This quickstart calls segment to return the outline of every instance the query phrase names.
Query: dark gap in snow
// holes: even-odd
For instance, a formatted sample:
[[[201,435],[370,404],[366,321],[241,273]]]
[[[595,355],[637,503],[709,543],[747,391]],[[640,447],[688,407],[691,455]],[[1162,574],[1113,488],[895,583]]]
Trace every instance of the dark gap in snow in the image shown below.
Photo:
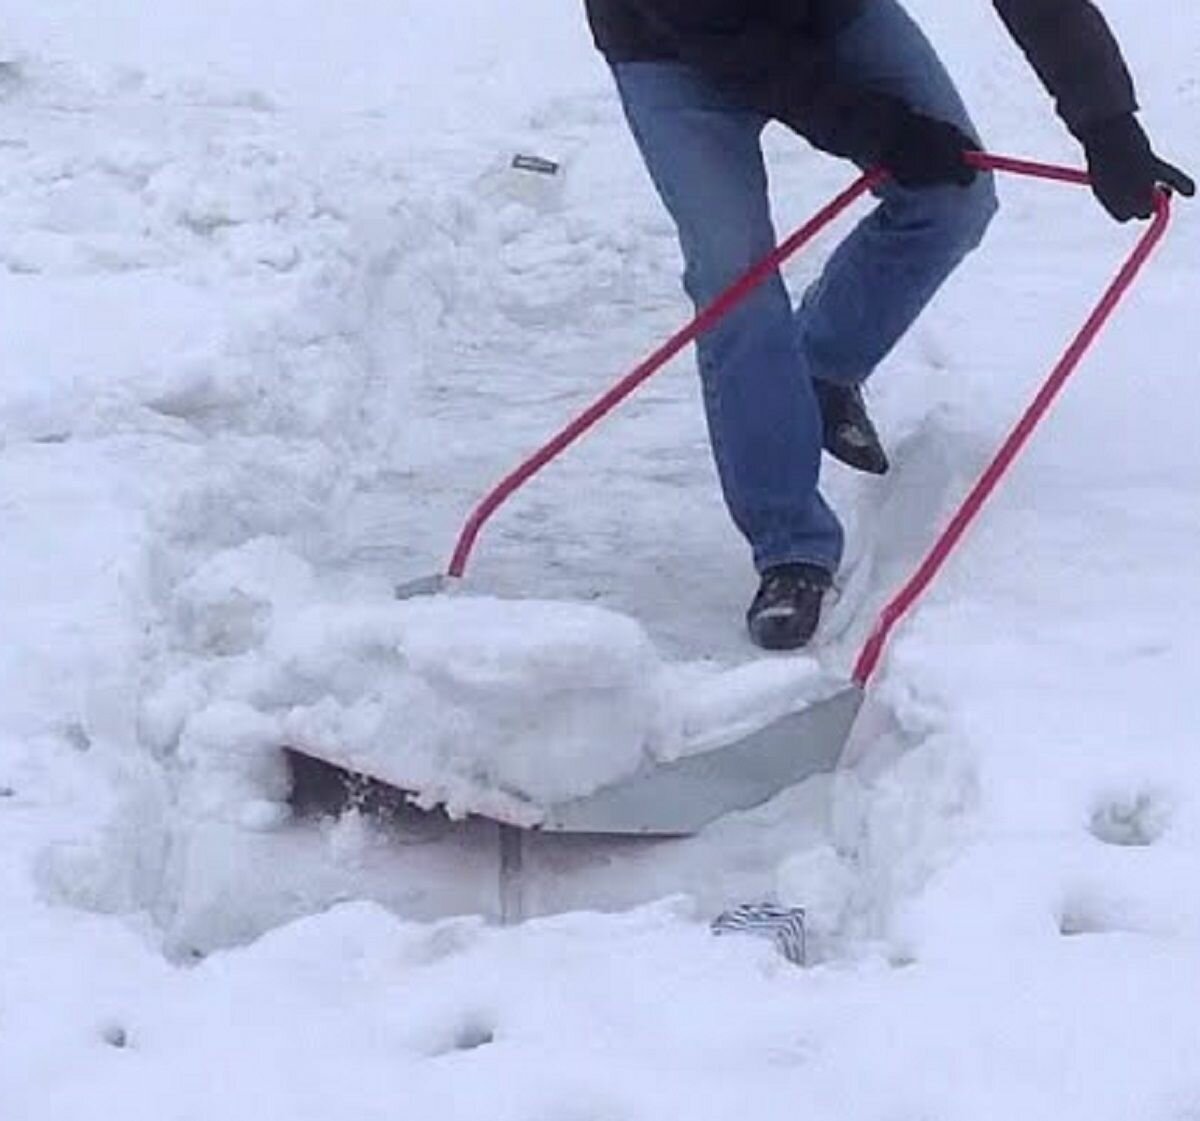
[[[111,1024],[104,1027],[101,1032],[101,1037],[104,1043],[117,1050],[126,1050],[130,1045],[130,1038],[127,1029],[119,1024]]]
[[[495,1040],[495,1033],[492,1028],[481,1022],[469,1022],[461,1027],[455,1039],[454,1048],[458,1051],[472,1051],[492,1044]]]
[[[1088,925],[1081,915],[1065,914],[1060,919],[1059,930],[1062,937],[1076,937],[1084,935],[1099,933],[1094,928]]]
[[[465,1019],[449,1037],[440,1033],[435,1045],[430,1052],[431,1058],[442,1058],[466,1052],[472,1052],[493,1044],[496,1038],[496,1031],[482,1016]]]
[[[1122,847],[1150,847],[1160,840],[1170,824],[1170,811],[1164,799],[1150,792],[1142,791],[1128,798],[1113,800],[1098,806],[1093,812],[1088,828],[1095,838],[1105,844]]]
[[[425,810],[413,804],[410,794],[371,777],[346,770],[292,748],[283,748],[291,780],[291,792],[287,803],[299,819],[340,818],[349,813],[359,813],[411,839],[433,840],[454,830],[458,825],[439,809]]]
[[[19,63],[14,60],[0,60],[0,98],[3,98],[17,91],[25,82],[25,75]]]
[[[1114,922],[1111,917],[1106,918],[1101,915],[1100,909],[1080,898],[1065,903],[1059,918],[1059,932],[1064,938],[1119,933],[1121,929],[1119,922]]]

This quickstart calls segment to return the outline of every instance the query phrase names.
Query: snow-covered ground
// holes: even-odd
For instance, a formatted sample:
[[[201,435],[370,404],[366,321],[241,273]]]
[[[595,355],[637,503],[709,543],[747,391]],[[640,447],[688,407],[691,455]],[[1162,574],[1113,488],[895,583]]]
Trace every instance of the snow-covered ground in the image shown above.
[[[412,1116],[524,1121],[821,1116],[879,1121],[1200,1118],[1200,704],[1195,687],[1200,599],[1190,562],[1200,552],[1195,217],[1188,207],[1138,290],[964,549],[896,640],[863,720],[852,767],[681,842],[529,841],[521,928],[497,929],[496,827],[413,819],[384,832],[355,817],[324,825],[289,820],[281,741],[388,754],[396,774],[461,808],[529,810],[693,745],[755,710],[817,695],[846,671],[878,605],[905,574],[1028,398],[1135,234],[1110,225],[1082,192],[1009,183],[993,234],[876,379],[874,401],[898,466],[882,484],[830,469],[828,485],[851,530],[851,563],[819,659],[758,661],[738,626],[753,576],[717,498],[690,364],[683,359],[516,500],[483,538],[469,586],[447,601],[395,604],[391,584],[438,568],[474,496],[685,317],[672,231],[649,187],[576,4],[554,0],[203,4],[10,5],[0,21],[0,1011],[0,1118],[33,1121],[112,1115],[206,1121]],[[986,3],[915,0],[997,151],[1078,160]],[[1163,155],[1200,166],[1200,16],[1188,8],[1152,24],[1135,0],[1109,0]],[[725,905],[767,897],[809,909],[814,966],[799,972],[756,940],[709,938],[706,922]],[[775,130],[769,139],[780,226],[791,226],[847,181],[848,171]],[[555,182],[510,172],[517,151],[561,161]],[[818,265],[821,247],[788,270],[798,288]]]

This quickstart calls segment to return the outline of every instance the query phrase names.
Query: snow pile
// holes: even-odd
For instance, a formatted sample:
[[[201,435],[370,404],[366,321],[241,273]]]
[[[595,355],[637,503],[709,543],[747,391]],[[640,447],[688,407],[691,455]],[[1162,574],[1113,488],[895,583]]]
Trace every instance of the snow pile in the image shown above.
[[[288,745],[388,781],[427,807],[444,806],[455,817],[473,812],[533,823],[540,808],[587,795],[656,762],[717,746],[829,694],[833,683],[812,658],[756,663],[726,671],[702,664],[669,666],[662,661],[642,629],[626,616],[586,605],[442,595],[401,602],[325,599],[318,576],[276,541],[261,540],[216,556],[175,590],[175,628],[190,646],[216,655],[172,676],[143,706],[143,734],[154,751],[186,759],[197,803],[215,813],[287,795],[277,776],[279,747]]]
[[[181,734],[182,749],[203,768],[233,765],[227,753],[246,751],[246,737],[232,734],[232,708],[240,704],[263,750],[276,753],[284,743],[374,774],[418,795],[424,805],[446,804],[452,813],[557,802],[593,790],[638,769],[655,737],[662,668],[641,631],[629,620],[599,610],[552,604],[453,601],[305,608],[276,627],[254,654],[205,684],[220,720],[208,708],[189,718]],[[207,773],[199,783],[211,799],[220,797]]]

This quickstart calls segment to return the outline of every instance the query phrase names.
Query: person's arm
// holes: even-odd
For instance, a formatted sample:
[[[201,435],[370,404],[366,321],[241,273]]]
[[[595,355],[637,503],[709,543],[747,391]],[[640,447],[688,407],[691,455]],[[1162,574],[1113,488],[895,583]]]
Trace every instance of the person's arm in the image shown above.
[[[1085,148],[1095,192],[1110,214],[1121,221],[1153,214],[1155,190],[1167,185],[1187,196],[1194,195],[1195,185],[1187,175],[1156,156],[1135,116],[1138,107],[1133,83],[1116,41],[1100,11],[1088,0],[994,0],[997,12],[1056,102],[1060,116]]]
[[[1081,138],[1090,126],[1114,117],[1135,112],[1138,108],[1133,83],[1118,45],[1101,13],[1087,0],[994,0],[998,13],[1056,103],[1058,111],[1070,130]]]

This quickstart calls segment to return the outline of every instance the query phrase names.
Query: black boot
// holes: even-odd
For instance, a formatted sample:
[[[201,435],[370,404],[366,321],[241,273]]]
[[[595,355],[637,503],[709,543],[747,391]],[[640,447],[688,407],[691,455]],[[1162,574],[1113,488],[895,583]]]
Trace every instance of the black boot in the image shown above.
[[[889,469],[889,462],[877,432],[867,413],[861,389],[853,384],[845,386],[815,379],[813,383],[822,414],[824,447],[832,456],[848,466],[863,472],[875,475],[885,475]]]
[[[747,614],[747,625],[753,641],[762,648],[775,651],[799,649],[810,641],[819,624],[823,597],[831,585],[830,572],[818,566],[795,562],[771,568],[763,573],[760,588]]]

